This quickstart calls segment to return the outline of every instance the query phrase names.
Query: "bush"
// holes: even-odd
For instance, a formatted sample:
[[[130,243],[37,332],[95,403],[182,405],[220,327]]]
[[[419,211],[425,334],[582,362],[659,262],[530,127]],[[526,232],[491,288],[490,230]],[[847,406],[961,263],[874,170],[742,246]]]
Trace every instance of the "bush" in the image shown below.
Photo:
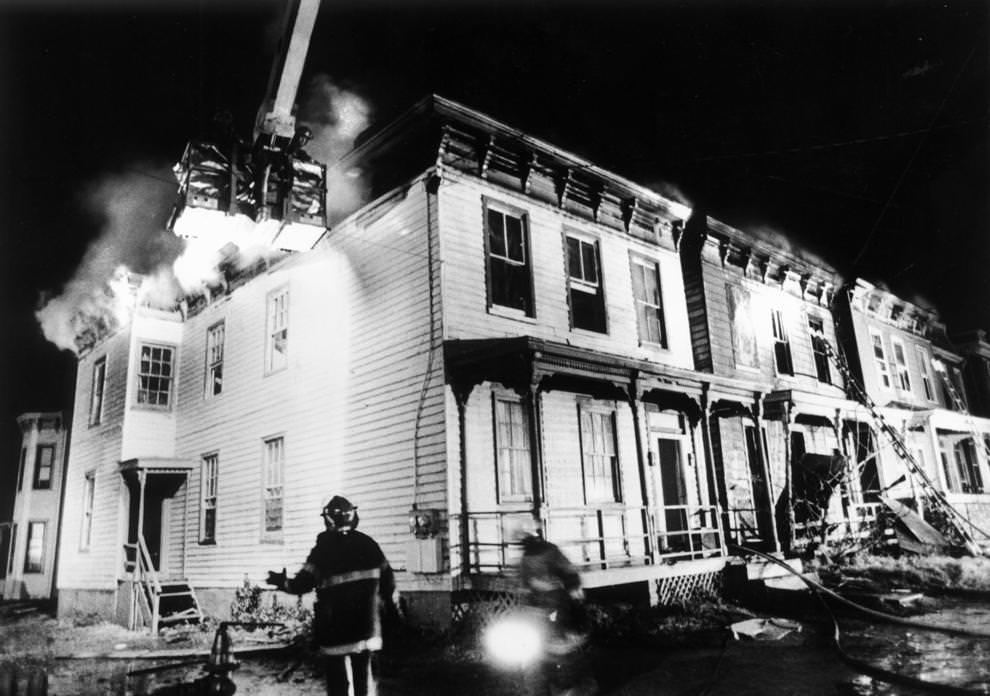
[[[300,595],[293,603],[280,602],[278,593],[250,583],[246,578],[244,584],[236,590],[234,600],[231,605],[231,620],[242,622],[273,623],[284,624],[285,632],[295,636],[307,635],[311,630],[313,615],[312,610],[304,606]]]

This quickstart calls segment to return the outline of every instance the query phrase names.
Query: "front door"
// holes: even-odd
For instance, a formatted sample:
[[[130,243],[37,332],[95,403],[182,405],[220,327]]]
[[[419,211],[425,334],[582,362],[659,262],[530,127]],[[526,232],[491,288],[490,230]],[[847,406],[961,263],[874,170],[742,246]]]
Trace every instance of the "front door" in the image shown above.
[[[656,441],[659,480],[661,492],[660,498],[664,507],[663,514],[665,533],[661,538],[661,551],[688,550],[690,545],[688,537],[688,497],[683,465],[681,443],[679,439],[660,437]]]
[[[769,488],[757,429],[753,426],[745,426],[745,433],[746,449],[756,526],[757,539],[746,539],[747,543],[759,546],[761,551],[773,547],[773,513]]]

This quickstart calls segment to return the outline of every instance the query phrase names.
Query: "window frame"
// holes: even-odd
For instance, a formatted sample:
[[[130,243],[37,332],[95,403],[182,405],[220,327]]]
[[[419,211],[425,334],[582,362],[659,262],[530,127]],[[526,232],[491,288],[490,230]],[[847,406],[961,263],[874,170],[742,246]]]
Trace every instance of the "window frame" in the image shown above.
[[[794,368],[793,353],[785,319],[785,311],[781,308],[770,308],[771,328],[771,335],[773,343],[774,363],[775,374],[779,375],[794,376]]]
[[[519,395],[497,392],[492,393],[493,442],[495,461],[496,493],[498,503],[513,503],[532,502],[534,498],[533,489],[533,453],[530,432],[530,421],[531,415],[524,400]],[[513,427],[515,423],[510,412],[508,422],[503,424],[500,418],[499,404],[507,404],[510,411],[518,407],[520,432],[524,446],[517,446],[514,438],[507,444],[501,442],[502,425],[507,426],[510,434],[514,432]],[[515,481],[521,481],[523,490],[513,491],[511,484]],[[503,459],[503,451],[513,455],[507,463]],[[508,481],[509,489],[503,488]]]
[[[288,344],[288,333],[290,321],[290,294],[288,286],[282,286],[267,293],[265,303],[265,339],[264,372],[265,376],[278,373],[287,369],[289,365]],[[284,350],[277,351],[275,347],[278,340],[275,336],[279,333],[283,334]],[[278,354],[284,355],[279,364],[275,365],[275,357]],[[277,304],[280,300],[284,300],[284,305],[280,310]]]
[[[907,352],[905,344],[899,337],[893,336],[890,337],[894,387],[900,392],[907,393],[911,393],[912,389],[910,377],[910,372],[907,359]],[[900,357],[897,356],[899,351]]]
[[[894,389],[893,375],[890,370],[890,365],[887,356],[887,351],[883,339],[883,334],[879,331],[869,327],[868,332],[870,339],[870,350],[875,369],[878,368],[879,386],[885,389]],[[877,354],[877,348],[880,348],[880,355]]]
[[[600,335],[609,335],[609,320],[602,260],[600,237],[570,228],[565,228],[563,232],[563,246],[567,299],[569,314],[569,326],[571,330],[584,331]],[[574,304],[575,292],[595,298],[596,308],[600,313],[601,321],[601,329],[591,326],[577,326],[577,315]],[[585,278],[585,260],[584,249],[582,245],[591,246],[597,279],[591,282]],[[570,245],[571,239],[579,243],[579,258],[581,262],[581,277],[574,276],[571,262]]]
[[[79,551],[89,551],[92,546],[92,536],[95,511],[96,473],[95,469],[85,472],[83,480],[84,483],[82,501],[82,516],[80,534],[80,542]]]
[[[27,526],[25,542],[25,550],[23,568],[24,574],[41,574],[45,573],[46,553],[47,520],[30,520]],[[31,550],[34,530],[39,524],[42,530],[40,544],[40,553],[38,557],[37,563],[31,563],[32,559]]]
[[[816,376],[819,382],[825,384],[832,384],[832,380],[830,364],[828,352],[820,347],[825,340],[824,336],[825,332],[825,319],[817,314],[808,314],[808,324],[812,347],[813,358],[815,366]],[[817,322],[818,326],[814,326]]]
[[[107,370],[107,357],[104,355],[94,361],[91,379],[91,385],[88,426],[94,426],[102,424]]]
[[[662,277],[659,260],[630,251],[630,272],[631,276],[633,301],[636,318],[639,345],[648,345],[665,349],[669,348],[666,319],[665,315],[662,282]],[[656,287],[656,304],[649,302],[649,298],[641,298],[636,295],[636,280],[637,266],[648,271],[652,271]],[[652,341],[649,336],[644,339],[644,332],[649,334],[649,327],[643,327],[644,316],[651,312],[655,313],[659,337],[659,341]],[[644,314],[639,310],[644,307]],[[644,294],[647,289],[643,286]]]
[[[177,346],[172,344],[155,342],[140,342],[137,347],[137,366],[135,371],[137,381],[134,398],[136,407],[144,409],[163,411],[170,411],[173,407],[178,364],[177,355]],[[169,368],[169,375],[142,372],[143,354],[144,349],[168,351],[170,358],[168,362]],[[142,394],[162,394],[161,390],[141,387],[144,379],[151,380],[163,380],[167,382],[166,403],[152,403],[146,400],[142,400]],[[158,363],[166,364],[159,359]],[[156,362],[152,356],[152,363]]]
[[[261,541],[266,542],[273,542],[280,543],[283,538],[285,523],[285,479],[286,459],[285,438],[283,434],[268,436],[262,440],[261,519]],[[270,501],[279,500],[279,526],[275,528],[268,528],[269,510]],[[277,459],[271,458],[272,446],[275,442],[279,443],[278,448],[279,455]],[[273,489],[277,489],[277,494],[273,493]]]
[[[32,489],[37,490],[51,490],[56,466],[56,446],[52,443],[41,443],[36,446],[32,482]],[[42,469],[42,451],[50,452],[50,458],[45,467],[47,470],[47,479],[41,479]]]
[[[605,406],[587,401],[578,401],[578,425],[583,499],[585,505],[602,505],[621,504],[623,500],[618,446],[616,408],[612,406]],[[594,446],[594,422],[596,418],[609,425],[610,433],[602,433],[602,443],[611,445],[612,452],[589,452],[589,437]],[[612,459],[607,466],[596,466],[595,457]],[[587,434],[584,423],[586,414],[592,425],[592,432]],[[598,491],[611,487],[611,496],[607,492],[601,497],[597,496]]]
[[[22,445],[19,461],[17,480],[17,491],[20,492],[23,488],[23,484],[27,461],[27,447]]]
[[[216,533],[218,517],[219,452],[211,452],[201,456],[200,476],[199,515],[199,534],[198,543],[204,545],[216,545]],[[209,518],[212,511],[212,520]]]
[[[223,391],[223,369],[225,352],[226,334],[225,320],[221,319],[207,328],[206,337],[205,356],[204,399],[211,399],[221,395]],[[219,342],[216,341],[216,337],[219,332]]]
[[[487,312],[504,313],[521,317],[536,318],[534,272],[529,216],[526,210],[486,196],[482,196],[483,226],[483,235],[485,258],[485,274],[486,306]],[[527,296],[523,298],[522,307],[496,301],[493,281],[499,264],[519,269],[527,276],[524,288]],[[520,227],[522,260],[513,259],[508,253],[507,227],[503,221],[503,243],[506,248],[506,256],[498,255],[492,248],[491,239],[493,235],[491,217],[492,212],[505,218],[511,217],[519,220]]]
[[[937,402],[937,395],[934,389],[932,377],[932,368],[927,353],[921,345],[915,345],[916,353],[919,363],[919,368],[925,399],[930,402]]]

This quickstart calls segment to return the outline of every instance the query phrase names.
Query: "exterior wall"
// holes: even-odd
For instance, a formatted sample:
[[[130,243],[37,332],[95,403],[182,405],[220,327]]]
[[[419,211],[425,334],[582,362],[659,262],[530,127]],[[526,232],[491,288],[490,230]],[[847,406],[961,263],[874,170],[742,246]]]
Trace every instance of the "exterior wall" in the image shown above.
[[[1,562],[10,562],[6,579],[3,585],[3,596],[7,598],[46,598],[52,595],[60,508],[60,499],[65,462],[65,434],[60,413],[31,413],[21,415],[18,420],[22,433],[22,444],[19,456],[18,487],[15,494],[12,520],[16,527],[16,537],[12,538],[12,547]],[[40,570],[28,570],[26,566],[30,524],[44,522],[44,535]],[[53,446],[53,462],[48,488],[35,487],[35,479],[40,463],[37,457],[39,446]]]
[[[119,472],[123,426],[127,402],[128,372],[131,342],[130,332],[125,330],[99,343],[78,361],[72,428],[72,444],[69,455],[60,544],[58,578],[60,615],[73,609],[75,596],[84,590],[98,590],[102,594],[115,592],[122,565],[122,545],[126,531],[127,493]],[[89,425],[94,363],[102,357],[107,361],[102,416],[99,424]],[[87,473],[93,473],[95,485],[90,547],[83,549],[83,504],[85,481]]]
[[[301,565],[322,527],[318,511],[332,494],[343,494],[358,505],[362,530],[375,537],[396,569],[405,568],[404,548],[409,536],[407,514],[412,505],[446,509],[445,443],[441,361],[431,353],[428,263],[427,193],[421,183],[371,206],[337,228],[322,247],[282,261],[188,319],[180,375],[180,408],[176,449],[179,456],[198,463],[206,453],[219,456],[216,544],[200,544],[201,479],[197,468],[172,502],[174,517],[185,516],[181,544],[172,543],[170,553],[196,588],[237,588],[246,578],[260,584],[268,568]],[[284,528],[280,539],[263,535],[262,462],[265,439],[282,436],[285,445]],[[289,291],[288,368],[269,374],[265,373],[266,313],[269,294],[284,288]],[[221,320],[226,322],[222,393],[204,397],[207,330]],[[401,578],[406,590],[417,584],[410,576]]]
[[[526,335],[689,369],[693,366],[682,276],[676,252],[587,221],[516,192],[454,172],[446,172],[440,190],[440,227],[442,236],[444,292],[444,325],[446,338],[463,339]],[[528,219],[535,317],[518,317],[487,306],[484,208],[483,195],[524,211]],[[608,334],[570,328],[564,240],[565,229],[587,233],[599,240]],[[658,262],[668,343],[668,349],[639,343],[629,258],[631,250]]]

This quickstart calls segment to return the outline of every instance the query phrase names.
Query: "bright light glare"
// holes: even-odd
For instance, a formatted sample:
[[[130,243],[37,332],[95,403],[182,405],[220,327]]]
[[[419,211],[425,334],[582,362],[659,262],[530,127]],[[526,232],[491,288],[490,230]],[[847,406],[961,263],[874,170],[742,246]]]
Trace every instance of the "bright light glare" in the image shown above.
[[[504,666],[522,668],[538,660],[543,650],[543,636],[539,623],[534,617],[522,616],[508,616],[494,622],[486,631],[483,639],[486,651],[496,662]]]

